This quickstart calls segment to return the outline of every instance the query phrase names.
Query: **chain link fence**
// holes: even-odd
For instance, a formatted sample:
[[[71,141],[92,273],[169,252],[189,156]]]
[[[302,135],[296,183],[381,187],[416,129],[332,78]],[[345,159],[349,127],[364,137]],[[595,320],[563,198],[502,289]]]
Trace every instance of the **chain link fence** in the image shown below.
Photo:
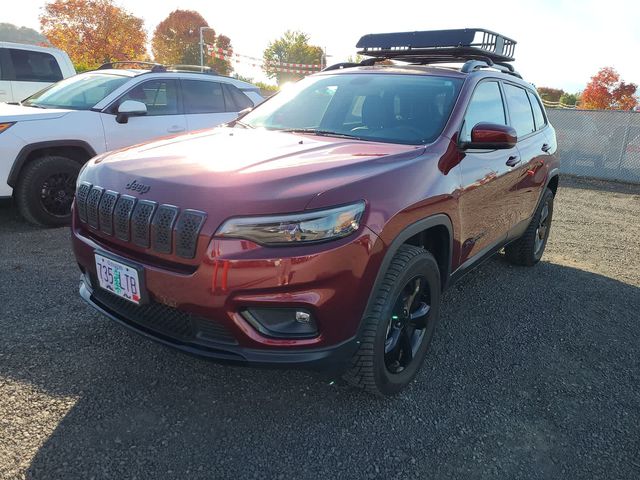
[[[549,120],[556,130],[558,142],[558,151],[561,161],[561,171],[566,174],[608,180],[614,180],[640,184],[640,113],[625,111],[599,111],[581,110],[547,109]]]

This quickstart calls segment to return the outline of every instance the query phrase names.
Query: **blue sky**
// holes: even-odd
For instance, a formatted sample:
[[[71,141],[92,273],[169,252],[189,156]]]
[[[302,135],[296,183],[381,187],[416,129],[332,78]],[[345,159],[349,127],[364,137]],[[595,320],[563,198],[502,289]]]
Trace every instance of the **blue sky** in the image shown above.
[[[640,83],[640,1],[623,0],[595,1],[542,0],[537,2],[517,0],[495,2],[462,0],[437,2],[406,0],[395,2],[371,0],[359,2],[329,0],[315,1],[288,0],[227,2],[204,0],[116,0],[117,4],[145,20],[146,27],[151,34],[156,25],[175,8],[198,10],[215,30],[230,37],[237,53],[260,57],[267,43],[288,29],[298,29],[308,33],[313,43],[326,48],[332,62],[342,61],[355,52],[355,44],[361,35],[368,33],[472,27],[484,27],[504,34],[518,41],[515,66],[525,78],[539,86],[550,86],[572,91],[581,90],[600,67],[612,66],[618,70],[624,80]],[[11,3],[11,8],[3,9],[0,21],[35,28],[39,26],[38,17],[45,2],[41,0],[23,0]],[[260,70],[239,63],[235,70],[244,75],[263,80]]]

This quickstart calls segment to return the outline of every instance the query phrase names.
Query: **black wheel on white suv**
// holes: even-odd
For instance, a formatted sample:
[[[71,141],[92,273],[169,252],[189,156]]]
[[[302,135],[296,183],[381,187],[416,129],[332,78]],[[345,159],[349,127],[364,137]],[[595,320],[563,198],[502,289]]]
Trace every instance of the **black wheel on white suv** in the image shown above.
[[[43,157],[30,162],[22,171],[14,196],[19,210],[23,217],[32,223],[44,226],[53,227],[68,225],[71,219],[71,206],[74,198],[76,181],[81,165],[77,162],[67,157],[51,155]]]

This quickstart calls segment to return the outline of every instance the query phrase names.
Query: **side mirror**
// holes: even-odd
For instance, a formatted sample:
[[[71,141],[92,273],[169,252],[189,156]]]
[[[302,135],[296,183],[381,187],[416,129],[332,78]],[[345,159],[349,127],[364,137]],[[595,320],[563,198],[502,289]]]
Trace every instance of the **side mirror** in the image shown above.
[[[123,124],[128,123],[129,117],[136,116],[143,116],[147,114],[147,108],[145,104],[139,101],[131,100],[126,100],[119,105],[117,114],[116,119],[117,122]]]
[[[462,148],[467,149],[509,149],[515,147],[517,142],[517,133],[512,127],[504,125],[491,123],[478,123],[473,128],[471,132],[471,141],[462,144]]]

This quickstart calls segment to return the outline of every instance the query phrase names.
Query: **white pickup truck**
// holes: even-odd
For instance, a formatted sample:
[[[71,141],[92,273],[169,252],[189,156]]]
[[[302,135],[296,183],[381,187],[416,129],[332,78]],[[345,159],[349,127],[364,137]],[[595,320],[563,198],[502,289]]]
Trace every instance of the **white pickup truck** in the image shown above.
[[[60,49],[23,44],[4,42],[0,42],[0,102],[17,102],[35,93],[51,84],[76,74],[73,64],[67,54]]]

